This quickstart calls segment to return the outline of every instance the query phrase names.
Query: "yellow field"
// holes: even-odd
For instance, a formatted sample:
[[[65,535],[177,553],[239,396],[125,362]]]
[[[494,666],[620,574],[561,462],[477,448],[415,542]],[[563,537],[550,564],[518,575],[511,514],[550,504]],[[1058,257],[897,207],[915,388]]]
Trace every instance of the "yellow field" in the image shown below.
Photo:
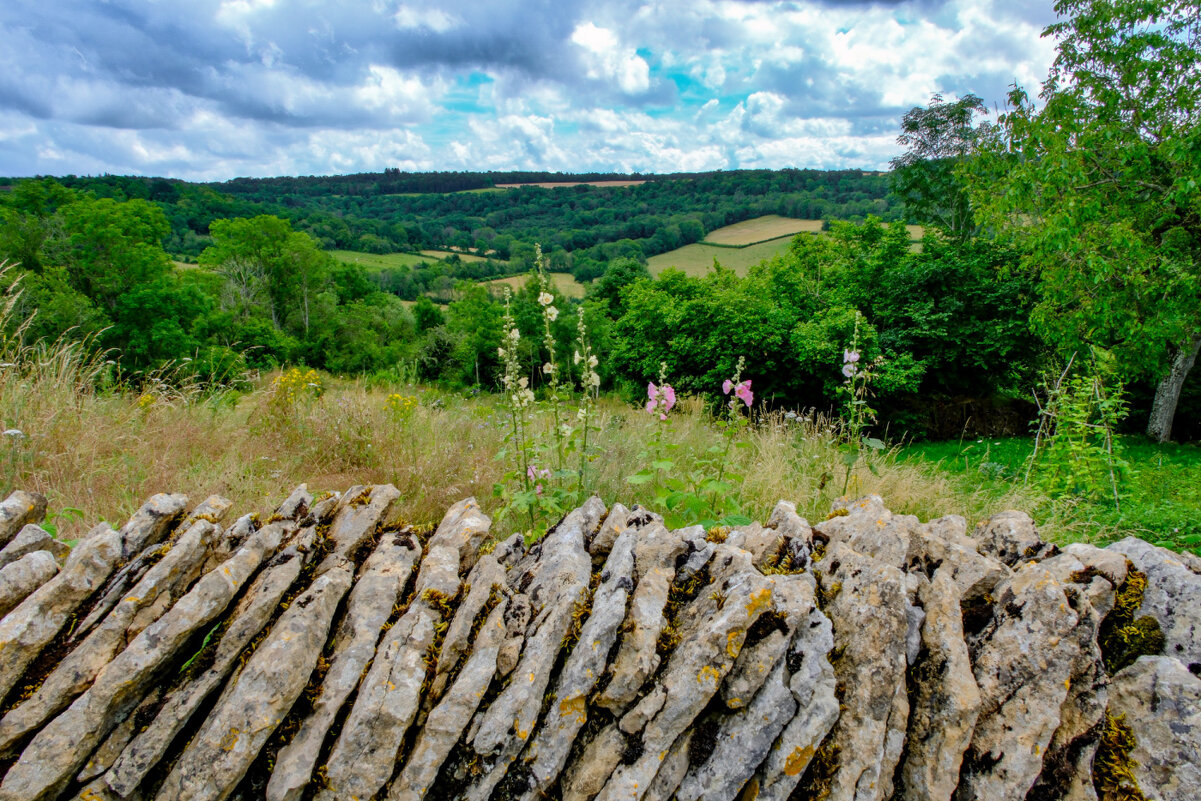
[[[345,263],[359,265],[368,270],[379,270],[404,266],[411,266],[429,262],[431,258],[418,255],[405,253],[378,254],[341,250],[333,250],[328,252],[335,258]]]
[[[487,260],[484,257],[464,252],[445,250],[422,250],[420,254],[437,259],[444,259],[452,255],[457,255],[463,262],[478,262]]]
[[[822,229],[822,220],[788,218],[775,215],[767,215],[726,226],[710,232],[703,241],[707,243],[722,245],[743,246],[781,237],[791,236],[800,232],[819,233]]]
[[[563,273],[549,273],[548,276],[555,288],[563,295],[570,298],[582,298],[585,293],[585,285],[578,282],[572,275]],[[524,286],[529,279],[529,275],[521,275],[484,282],[480,282],[498,294],[502,293],[501,285],[509,285],[513,290],[517,290]]]
[[[658,275],[666,269],[673,267],[693,276],[702,276],[710,270],[715,258],[722,266],[732,269],[740,275],[745,275],[751,266],[786,252],[791,241],[788,236],[741,248],[719,247],[698,243],[688,245],[667,253],[648,258],[648,266],[652,275]]]

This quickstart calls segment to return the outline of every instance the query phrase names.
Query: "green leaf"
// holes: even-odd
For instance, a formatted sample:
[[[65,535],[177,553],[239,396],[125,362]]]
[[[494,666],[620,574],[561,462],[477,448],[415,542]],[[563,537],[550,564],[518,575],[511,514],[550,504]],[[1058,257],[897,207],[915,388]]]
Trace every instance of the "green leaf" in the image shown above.
[[[653,480],[653,476],[641,473],[637,473],[626,477],[626,482],[633,485],[640,485],[649,483]]]
[[[874,450],[883,450],[886,446],[882,440],[875,438],[869,438],[864,438],[863,443]]]

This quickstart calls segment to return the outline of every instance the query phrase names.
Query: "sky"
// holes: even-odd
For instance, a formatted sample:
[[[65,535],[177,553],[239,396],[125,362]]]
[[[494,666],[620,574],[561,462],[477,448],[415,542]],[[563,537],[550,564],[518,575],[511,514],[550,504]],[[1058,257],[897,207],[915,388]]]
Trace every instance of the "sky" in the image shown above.
[[[904,113],[939,92],[951,100],[972,91],[995,108],[1015,82],[1036,92],[1054,56],[1054,43],[1039,34],[1055,18],[1051,3],[1026,0],[789,1],[765,0],[437,0],[3,0],[0,11],[0,176],[138,174],[206,181],[248,176],[339,174],[383,170],[530,170],[658,173],[752,168],[887,169]]]

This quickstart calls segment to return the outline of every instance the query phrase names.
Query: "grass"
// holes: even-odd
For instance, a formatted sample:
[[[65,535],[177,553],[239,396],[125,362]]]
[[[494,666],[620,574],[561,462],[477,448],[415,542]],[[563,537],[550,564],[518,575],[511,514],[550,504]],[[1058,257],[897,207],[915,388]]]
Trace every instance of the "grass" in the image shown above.
[[[154,492],[184,492],[196,503],[214,492],[232,500],[234,514],[268,511],[302,481],[314,492],[345,489],[354,484],[393,483],[401,492],[398,514],[414,525],[436,522],[453,502],[473,495],[490,514],[497,510],[492,487],[503,480],[508,416],[499,396],[458,394],[427,386],[387,386],[323,377],[324,393],[310,397],[306,383],[290,397],[274,389],[271,375],[259,378],[246,393],[207,389],[169,372],[149,377],[140,388],[111,382],[112,364],[79,342],[20,344],[19,334],[0,341],[0,495],[19,488],[41,492],[50,499],[50,520],[62,540],[74,540],[100,519],[119,525]],[[919,444],[873,454],[850,475],[847,495],[881,494],[893,512],[913,514],[924,520],[955,512],[973,521],[1008,508],[1032,513],[1048,540],[1105,542],[1132,533],[1169,547],[1198,549],[1201,544],[1201,448],[1195,445],[1158,446],[1130,437],[1121,443],[1135,471],[1124,491],[1121,512],[1106,503],[1050,496],[1022,480],[1030,442],[1018,439]],[[759,415],[731,453],[728,471],[745,477],[735,492],[744,514],[765,521],[777,500],[790,499],[809,520],[822,520],[842,491],[844,471],[837,423],[811,415],[790,420],[778,412]],[[625,480],[649,462],[646,452],[658,423],[640,408],[608,396],[598,402],[586,487],[608,503],[647,504],[654,494]],[[664,433],[665,448],[682,476],[696,470],[723,438],[698,398],[680,398]],[[399,420],[387,402],[393,392],[418,399],[409,417]],[[0,296],[0,331],[11,331],[15,296]]]
[[[789,218],[776,215],[767,215],[744,221],[717,229],[709,233],[703,241],[712,244],[740,247],[782,237],[789,237],[799,232],[820,233],[822,229],[822,220],[812,220]]]
[[[563,273],[548,273],[548,277],[558,292],[569,298],[584,298],[586,287],[571,275]],[[480,282],[498,294],[504,291],[500,288],[504,285],[508,285],[515,291],[523,287],[530,278],[528,274]]]
[[[1056,520],[1059,528],[1071,531],[1070,539],[1104,543],[1133,534],[1165,547],[1201,553],[1201,448],[1196,444],[1154,444],[1139,436],[1124,436],[1118,442],[1122,457],[1132,466],[1132,474],[1119,488],[1120,509],[1110,501],[1089,500],[1070,496],[1049,498],[1034,508],[1035,519]],[[901,459],[911,464],[932,466],[945,474],[973,480],[992,493],[1021,488],[1026,482],[1027,466],[1033,442],[1025,438],[998,439],[915,444],[902,449]],[[1031,482],[1038,482],[1038,473],[1031,474]]]
[[[370,271],[376,271],[407,266],[411,267],[416,265],[431,262],[430,256],[402,253],[376,254],[343,250],[334,250],[329,253],[335,258],[346,263],[359,265]]]
[[[445,259],[451,256],[458,256],[461,261],[468,262],[482,262],[487,260],[485,257],[469,253],[447,250],[437,250],[432,249],[419,251],[422,255],[441,260]]]
[[[740,248],[720,247],[698,243],[690,244],[669,252],[650,257],[647,262],[652,275],[658,275],[668,268],[675,268],[694,276],[702,276],[712,268],[714,260],[742,275],[746,274],[752,266],[786,252],[791,241],[790,237],[785,237]]]

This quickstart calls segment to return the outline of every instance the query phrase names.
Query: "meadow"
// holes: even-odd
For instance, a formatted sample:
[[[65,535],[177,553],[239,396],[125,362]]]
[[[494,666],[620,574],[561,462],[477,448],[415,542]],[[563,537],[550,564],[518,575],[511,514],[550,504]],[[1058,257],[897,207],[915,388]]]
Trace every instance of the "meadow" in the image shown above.
[[[345,263],[361,266],[366,270],[374,272],[386,269],[394,269],[400,267],[412,267],[417,265],[430,263],[431,258],[427,255],[421,255],[406,253],[395,253],[379,254],[342,250],[334,250],[329,253],[336,259]]]
[[[586,290],[586,285],[581,283],[571,274],[563,273],[548,273],[548,277],[557,292],[568,298],[577,299],[583,298]],[[515,292],[523,287],[530,279],[528,273],[527,274],[480,282],[491,291],[498,295],[503,293],[502,286],[508,286]]]
[[[750,268],[764,260],[773,258],[786,253],[792,238],[784,237],[744,247],[721,247],[699,243],[690,244],[664,254],[650,257],[647,261],[651,274],[657,276],[669,268],[675,268],[693,276],[703,276],[711,270],[715,260],[723,266],[733,270],[740,275],[746,275]]]
[[[765,215],[759,217],[722,227],[706,235],[702,243],[717,245],[740,247],[782,237],[789,237],[801,232],[821,233],[823,220],[808,220],[789,218],[776,215]]]

